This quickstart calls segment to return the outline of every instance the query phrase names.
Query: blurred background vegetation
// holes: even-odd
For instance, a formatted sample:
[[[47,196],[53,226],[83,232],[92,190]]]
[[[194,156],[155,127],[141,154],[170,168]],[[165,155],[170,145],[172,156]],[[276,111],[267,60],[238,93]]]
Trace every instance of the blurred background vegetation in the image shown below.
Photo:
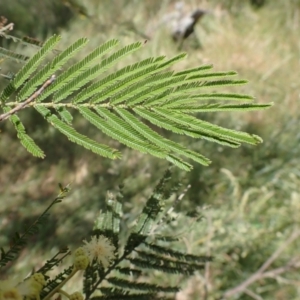
[[[257,147],[244,146],[235,150],[200,141],[192,141],[183,137],[173,137],[196,151],[200,151],[214,161],[210,167],[195,165],[193,171],[188,174],[175,169],[173,179],[180,182],[184,188],[191,185],[179,208],[184,211],[200,211],[204,218],[193,230],[185,232],[182,247],[190,252],[213,255],[216,259],[206,269],[184,283],[182,292],[178,294],[176,299],[219,299],[227,290],[229,299],[300,299],[299,250],[300,180],[299,159],[300,155],[299,110],[300,83],[299,78],[300,56],[300,0],[275,1],[247,0],[185,0],[183,8],[188,13],[198,8],[209,10],[195,27],[195,33],[185,41],[182,48],[190,56],[178,66],[183,69],[213,62],[216,70],[237,70],[241,78],[249,79],[249,84],[232,91],[254,95],[258,102],[274,102],[275,106],[270,111],[229,114],[199,114],[200,117],[220,125],[259,134],[265,142]],[[97,156],[71,143],[51,128],[34,112],[25,110],[21,115],[28,132],[45,151],[47,156],[44,160],[33,158],[20,146],[14,130],[8,122],[0,124],[0,245],[8,245],[12,235],[39,214],[57,194],[59,182],[72,185],[72,192],[68,199],[53,210],[48,223],[32,240],[28,248],[22,252],[14,267],[7,266],[0,278],[11,274],[26,275],[33,267],[37,267],[59,248],[65,245],[75,247],[90,233],[95,217],[103,206],[106,191],[116,191],[119,184],[124,184],[124,189],[127,213],[136,214],[167,167],[166,162],[119,147],[123,152],[123,158],[115,162]],[[20,37],[29,36],[43,41],[52,34],[59,33],[64,37],[59,47],[64,48],[79,37],[88,36],[90,49],[111,38],[118,38],[123,45],[139,40],[148,40],[143,50],[129,57],[126,63],[131,63],[146,57],[161,55],[173,56],[178,53],[177,46],[173,43],[166,21],[166,16],[174,11],[177,1],[165,0],[158,1],[148,0],[30,0],[12,0],[0,2],[0,14],[15,24],[13,34]],[[80,119],[75,118],[75,125],[82,132],[100,141],[113,143]],[[232,290],[253,276],[275,252],[275,259],[241,292]],[[6,63],[0,73],[20,68],[21,64]],[[15,49],[14,43],[0,38],[1,45]],[[150,280],[168,280],[156,274]],[[4,85],[6,79],[0,78],[0,85]]]

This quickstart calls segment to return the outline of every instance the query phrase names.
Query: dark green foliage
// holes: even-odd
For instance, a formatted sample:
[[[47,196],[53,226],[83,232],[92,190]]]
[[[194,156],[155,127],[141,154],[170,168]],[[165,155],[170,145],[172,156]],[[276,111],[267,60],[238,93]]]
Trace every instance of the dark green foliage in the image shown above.
[[[160,294],[166,295],[178,292],[178,287],[166,286],[162,286],[154,284],[150,284],[141,280],[137,281],[133,280],[135,278],[145,278],[151,269],[168,274],[175,274],[189,276],[202,269],[203,269],[205,262],[211,261],[212,257],[192,255],[172,250],[172,245],[168,242],[162,242],[163,236],[161,232],[156,230],[156,226],[162,219],[166,212],[166,207],[165,203],[171,195],[174,187],[170,187],[169,183],[171,176],[170,170],[167,170],[165,174],[158,184],[146,203],[144,208],[131,231],[124,245],[119,248],[119,255],[111,266],[106,270],[99,269],[95,264],[88,268],[85,273],[84,284],[84,291],[86,295],[86,299],[117,299],[123,299],[124,294],[129,297],[125,299],[133,299],[138,295],[142,297],[153,297],[150,299],[164,299]],[[106,200],[107,206],[107,211],[101,212],[95,223],[94,232],[98,235],[102,234],[117,242],[120,231],[122,204],[119,197],[114,197],[110,194]],[[104,279],[111,287],[100,288],[100,291],[106,295],[99,297],[91,297],[94,291],[98,289]],[[146,292],[142,294],[136,294],[138,290]],[[151,239],[151,244],[146,240]],[[133,264],[136,267],[128,267]]]
[[[133,290],[139,290],[147,292],[158,292],[175,293],[179,290],[178,287],[164,287],[152,284],[146,283],[140,283],[123,279],[118,278],[116,277],[112,277],[107,280],[108,282],[114,286],[115,286],[126,289]]]
[[[52,280],[48,280],[40,295],[41,299],[42,299],[50,295],[51,295],[52,291],[56,288],[72,273],[73,267],[72,265],[64,270],[53,279]]]
[[[123,204],[122,190],[116,195],[108,193],[105,211],[101,212],[95,223],[93,234],[97,236],[106,236],[115,246],[115,257],[110,266],[106,268],[94,261],[85,269],[83,280],[83,290],[87,299],[134,299],[140,297],[139,299],[167,299],[179,290],[179,286],[156,284],[147,282],[150,270],[155,270],[163,273],[184,276],[189,276],[204,268],[205,262],[210,261],[211,257],[193,255],[173,250],[174,242],[163,241],[165,236],[157,226],[162,227],[169,227],[168,223],[164,223],[165,217],[170,207],[165,206],[166,202],[178,188],[170,184],[171,172],[167,170],[146,203],[143,210],[137,218],[136,223],[127,235],[127,241],[121,241],[121,223],[124,222],[122,208]],[[70,253],[69,248],[62,248],[38,270],[33,271],[43,274],[47,281],[40,294],[40,299],[50,299],[77,271],[72,264],[53,278],[47,273],[64,263],[65,259]],[[1,265],[3,266],[8,262],[14,260],[21,247],[25,245],[30,234],[35,233],[39,225],[41,225],[53,205],[62,201],[69,189],[60,185],[60,193],[39,218],[21,235],[16,233],[11,248],[6,252],[2,249]],[[95,291],[102,291],[102,296],[93,296]]]
[[[65,248],[60,249],[58,253],[54,255],[51,259],[46,261],[45,265],[36,271],[45,275],[46,275],[46,273],[53,269],[56,265],[57,266],[62,263],[63,259],[67,256],[70,255],[70,252],[68,248],[67,247]]]

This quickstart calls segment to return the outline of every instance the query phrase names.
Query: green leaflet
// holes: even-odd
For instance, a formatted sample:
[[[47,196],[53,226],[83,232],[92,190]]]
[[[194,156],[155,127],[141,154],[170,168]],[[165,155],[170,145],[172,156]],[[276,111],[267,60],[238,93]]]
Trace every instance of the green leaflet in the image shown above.
[[[46,41],[43,47],[31,58],[28,61],[23,67],[16,75],[7,87],[5,88],[0,97],[2,101],[4,101],[10,97],[12,93],[20,87],[25,81],[40,65],[43,59],[45,59],[46,55],[52,50],[59,41],[60,40],[60,36],[58,36],[54,35]]]
[[[93,152],[102,156],[107,157],[113,159],[120,158],[121,154],[117,151],[105,145],[102,145],[90,139],[85,136],[80,134],[71,127],[61,121],[46,108],[40,105],[36,105],[35,107],[37,111],[41,113],[45,118],[48,122],[62,133],[67,136],[69,140],[80,145]]]
[[[158,102],[163,103],[162,98],[171,95],[175,87],[185,79],[185,76],[173,77],[167,74],[171,73],[167,73],[162,75],[160,74],[150,79],[150,85],[146,81],[145,85],[139,86],[137,90],[136,88],[130,90],[127,97],[134,93],[136,93],[132,97],[126,100],[127,104],[131,106],[136,105],[142,102],[146,104],[152,101],[152,99],[160,99],[154,104],[158,106]]]
[[[10,117],[10,119],[14,125],[16,130],[18,131],[17,136],[20,140],[21,144],[26,148],[26,150],[34,156],[36,157],[43,158],[45,157],[45,155],[41,148],[37,145],[31,137],[26,134],[25,129],[25,128],[18,117],[19,116],[14,115]]]
[[[138,72],[127,75],[123,80],[117,81],[112,85],[100,93],[100,95],[96,95],[91,101],[91,103],[98,103],[115,94],[127,87],[128,85],[133,84],[144,78],[153,72],[157,69],[157,64],[153,64],[147,68]],[[119,99],[115,98],[116,99],[110,100],[111,104],[115,105],[121,102]]]
[[[174,165],[186,171],[191,171],[193,167],[192,165],[173,155],[168,155],[166,159]]]
[[[30,82],[23,87],[18,94],[18,98],[26,98],[32,94],[38,85],[42,84],[43,82],[57,71],[71,58],[83,47],[87,44],[88,40],[84,38],[81,38],[71,45],[65,50],[58,54],[51,62],[47,63],[45,67],[44,67],[31,78]]]
[[[191,128],[188,123],[183,123],[176,119],[177,118],[172,119],[172,117],[168,115],[164,114],[160,114],[156,113],[154,109],[150,110],[145,108],[135,108],[134,111],[141,116],[155,125],[159,127],[164,128],[171,131],[175,133],[185,135],[194,138],[204,139],[235,148],[241,144],[234,141],[229,141],[217,136],[212,136],[208,133],[202,130],[202,131],[197,128]]]
[[[187,75],[198,74],[198,73],[202,74],[206,72],[207,70],[211,70],[213,67],[213,65],[204,65],[199,67],[198,67],[185,70],[181,71],[175,73],[175,76]]]
[[[26,131],[24,126],[21,121],[17,115],[12,115],[9,119],[13,124],[17,132],[17,136],[20,140],[21,143],[27,151],[36,157],[42,158],[46,157],[44,153],[31,137],[26,134]],[[4,111],[8,113],[9,109],[8,107],[4,108]]]
[[[171,100],[174,96],[179,97],[186,97],[187,93],[191,93],[196,91],[200,92],[202,88],[229,86],[239,85],[247,83],[247,81],[243,80],[228,80],[206,81],[193,81],[189,82],[186,80],[187,82],[177,86],[170,90],[167,90],[164,92],[148,99],[145,102],[145,106],[148,107],[159,105],[163,105],[171,101],[169,96],[171,96]]]
[[[119,130],[112,126],[103,119],[88,109],[84,107],[79,107],[79,112],[90,122],[109,136],[134,149],[138,150],[145,153],[149,153],[160,158],[165,158],[166,154],[164,150],[157,147],[138,138],[138,136],[134,134],[131,134],[129,130]],[[102,114],[101,110],[97,110],[100,115]]]
[[[57,102],[61,101],[66,98],[74,92],[97,77],[109,68],[113,66],[116,62],[133,52],[138,50],[141,46],[140,42],[134,43],[122,48],[113,54],[109,57],[103,60],[101,63],[94,66],[81,73],[76,77],[68,83],[61,88],[54,96],[54,101]]]
[[[98,103],[101,102],[101,96],[103,101],[106,97],[103,98],[109,91],[108,87],[114,85],[116,81],[120,81],[127,77],[128,72],[132,75],[138,71],[145,70],[148,66],[158,62],[164,59],[164,56],[156,58],[148,58],[140,62],[127,66],[116,72],[109,75],[103,79],[96,82],[92,84],[87,88],[81,91],[73,102],[78,103],[85,101],[93,96],[97,95],[94,102]],[[102,91],[105,89],[106,92]]]
[[[145,137],[146,139],[164,149],[167,151],[171,151],[177,154],[185,156],[190,158],[204,165],[208,165],[209,160],[203,156],[184,147],[172,141],[165,139],[145,125],[126,110],[121,108],[116,108],[117,113],[123,118],[125,122],[129,124],[137,131]]]
[[[189,94],[187,98],[183,98],[178,96],[166,101],[163,105],[163,107],[170,107],[179,105],[183,104],[187,104],[191,103],[192,104],[198,101],[206,102],[211,101],[253,101],[254,99],[252,96],[243,94],[218,93],[212,93],[210,94],[204,93],[202,94],[190,95]]]
[[[155,292],[178,292],[179,288],[177,287],[165,287],[154,284],[145,283],[141,283],[124,279],[113,277],[114,278],[109,278],[107,281],[115,286],[122,287],[120,288],[125,288],[137,290]]]
[[[172,105],[165,106],[163,107],[167,107],[171,110],[177,112],[187,113],[206,112],[211,112],[232,111],[254,111],[260,109],[266,109],[273,105],[272,104],[272,103],[267,104],[263,104],[243,103],[235,105],[224,105],[216,103],[216,104],[199,105],[195,103],[196,104],[190,103],[192,104],[181,104],[180,106]]]
[[[143,244],[149,248],[153,253],[156,253],[160,255],[168,255],[166,256],[175,258],[180,261],[185,262],[189,261],[190,262],[199,263],[203,263],[211,260],[212,259],[211,257],[203,256],[191,255],[178,251],[170,249],[166,247],[160,246],[153,244],[149,244],[151,243],[144,242]]]
[[[203,79],[201,80],[211,79],[230,76],[236,76],[237,74],[238,73],[234,71],[231,71],[227,72],[208,72],[197,74],[187,76],[187,80],[188,80]]]
[[[70,125],[72,124],[73,117],[71,113],[64,107],[58,107],[56,110],[61,118],[64,122]]]
[[[153,110],[163,116],[164,116],[177,123],[183,125],[200,132],[206,133],[212,137],[219,137],[230,142],[231,140],[235,142],[242,143],[257,144],[263,141],[257,136],[246,133],[228,129],[215,125],[205,121],[200,120],[192,116],[187,115],[187,114],[172,112],[162,108],[157,108]]]
[[[109,89],[108,91],[104,91],[102,95],[98,95],[90,101],[93,103],[97,103],[104,100],[111,95],[111,103],[114,105],[122,103],[129,96],[133,93],[135,94],[140,92],[140,88],[145,86],[149,86],[150,82],[149,81],[149,76],[155,72],[160,71],[169,67],[173,64],[183,59],[187,55],[181,54],[172,59],[158,63],[162,60],[160,56],[153,62],[151,67],[135,74],[127,74],[124,81],[118,82],[117,86],[113,86],[113,89]],[[178,79],[173,79],[173,83],[176,80],[176,83],[182,79]],[[116,94],[115,96],[111,93],[113,90]],[[151,80],[152,84],[155,81]],[[131,86],[128,86],[130,82]],[[145,96],[145,91],[143,93]],[[148,77],[145,79],[143,78]]]
[[[106,42],[98,47],[85,57],[84,59],[73,65],[68,69],[57,77],[56,81],[51,86],[43,95],[39,97],[40,102],[41,101],[46,98],[53,93],[59,90],[69,82],[75,78],[80,74],[88,69],[91,65],[93,63],[112,49],[118,45],[118,41],[113,39]]]

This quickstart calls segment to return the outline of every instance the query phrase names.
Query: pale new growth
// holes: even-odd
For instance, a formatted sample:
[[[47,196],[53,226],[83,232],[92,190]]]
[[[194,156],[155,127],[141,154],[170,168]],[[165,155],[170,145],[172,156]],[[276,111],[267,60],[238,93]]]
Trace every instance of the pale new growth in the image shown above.
[[[98,238],[95,236],[92,237],[90,242],[85,241],[87,240],[82,241],[86,244],[81,248],[83,248],[89,258],[91,265],[93,260],[95,260],[105,268],[107,268],[110,264],[113,259],[114,259],[115,255],[114,253],[115,249],[110,240],[102,235],[101,234]]]

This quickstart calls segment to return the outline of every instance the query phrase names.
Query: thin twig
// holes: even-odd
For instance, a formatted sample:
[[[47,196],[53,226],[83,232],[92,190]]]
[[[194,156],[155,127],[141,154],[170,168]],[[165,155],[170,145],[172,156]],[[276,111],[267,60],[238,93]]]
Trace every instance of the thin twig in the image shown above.
[[[285,266],[283,266],[275,269],[269,270],[271,271],[264,272],[262,277],[265,278],[275,278],[275,279],[281,274],[292,269],[295,269],[300,268],[300,260],[291,259]]]
[[[267,260],[257,271],[246,280],[236,287],[228,290],[224,293],[222,299],[224,299],[229,298],[238,293],[244,292],[247,288],[250,285],[256,281],[266,276],[263,275],[270,273],[268,272],[264,273],[267,268],[273,263],[290,244],[300,236],[300,229],[296,229],[290,236]],[[288,270],[286,269],[282,269],[282,271],[284,270]],[[275,269],[274,271],[273,269],[273,275],[274,273]]]
[[[14,114],[19,111],[23,109],[27,106],[39,96],[45,89],[47,87],[54,82],[55,78],[56,78],[55,75],[52,75],[43,85],[26,100],[15,107],[9,111],[1,115],[0,116],[0,121],[6,120],[7,119]]]
[[[245,291],[245,295],[246,294],[256,300],[263,300],[263,298],[257,294],[252,291],[248,289],[245,289],[244,293]]]

